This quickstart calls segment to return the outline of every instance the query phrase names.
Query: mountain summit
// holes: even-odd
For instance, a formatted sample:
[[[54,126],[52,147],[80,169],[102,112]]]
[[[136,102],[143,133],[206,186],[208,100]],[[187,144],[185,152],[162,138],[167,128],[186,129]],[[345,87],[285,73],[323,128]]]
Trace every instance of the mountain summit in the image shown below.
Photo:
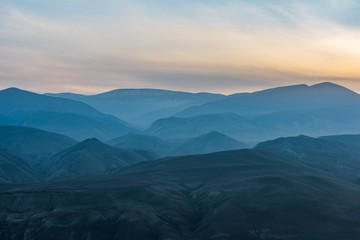
[[[125,149],[120,149],[112,147],[103,143],[94,137],[93,139],[88,139],[73,146],[59,153],[52,158],[48,162],[44,163],[42,167],[47,174],[47,178],[71,177],[78,176],[88,176],[105,174],[108,171],[126,166],[139,162],[151,160],[157,158],[157,156],[148,152]]]
[[[173,155],[182,155],[201,154],[214,152],[248,148],[245,144],[223,134],[219,132],[215,131],[210,132],[202,135],[198,137],[194,138],[188,140],[179,147],[173,152]]]

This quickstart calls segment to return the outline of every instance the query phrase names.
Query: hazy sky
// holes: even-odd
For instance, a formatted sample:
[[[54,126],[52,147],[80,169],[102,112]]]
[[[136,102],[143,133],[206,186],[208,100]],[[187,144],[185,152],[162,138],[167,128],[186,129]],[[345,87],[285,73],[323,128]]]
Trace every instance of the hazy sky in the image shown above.
[[[228,93],[258,90],[275,86],[303,83],[311,84],[326,81],[335,82],[360,92],[360,0],[240,0],[236,1],[224,0],[112,0],[0,0],[0,88],[13,86],[40,92],[56,92],[69,91],[83,93],[93,93],[118,88],[157,88],[195,91],[207,91]]]

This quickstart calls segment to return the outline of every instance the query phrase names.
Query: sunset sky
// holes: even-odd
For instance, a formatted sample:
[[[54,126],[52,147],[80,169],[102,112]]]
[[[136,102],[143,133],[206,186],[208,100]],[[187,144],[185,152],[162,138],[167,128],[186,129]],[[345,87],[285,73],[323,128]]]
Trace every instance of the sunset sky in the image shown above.
[[[39,92],[75,92],[89,94],[120,88],[156,88],[191,91],[204,91],[228,93],[260,90],[265,88],[302,83],[311,84],[327,81],[331,81],[360,92],[360,1],[356,0],[251,0],[228,1],[224,0],[131,0],[127,1],[93,0],[0,0],[0,89],[13,86]]]

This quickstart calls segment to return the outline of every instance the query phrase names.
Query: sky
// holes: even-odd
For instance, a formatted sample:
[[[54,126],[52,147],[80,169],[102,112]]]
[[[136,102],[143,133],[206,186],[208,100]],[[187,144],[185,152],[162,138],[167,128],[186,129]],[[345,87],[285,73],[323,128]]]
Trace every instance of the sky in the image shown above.
[[[87,94],[97,93],[119,88],[154,88],[180,90],[195,92],[203,91],[224,93],[226,94],[259,90],[272,87],[305,83],[310,85],[326,81],[334,82],[360,92],[360,0],[232,0],[115,0],[0,0],[0,88],[15,87],[38,92],[73,92]]]

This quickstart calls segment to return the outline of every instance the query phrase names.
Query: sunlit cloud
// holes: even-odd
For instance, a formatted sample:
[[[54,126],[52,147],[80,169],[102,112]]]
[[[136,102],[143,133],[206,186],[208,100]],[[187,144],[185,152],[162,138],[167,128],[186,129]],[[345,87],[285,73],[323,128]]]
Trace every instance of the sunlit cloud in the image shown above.
[[[12,3],[0,4],[0,87],[16,86],[41,92],[70,91],[90,93],[108,90],[115,88],[163,88],[196,91],[210,91],[230,93],[236,91],[250,91],[274,86],[301,83],[313,83],[330,80],[360,91],[360,46],[357,41],[360,37],[360,25],[350,13],[360,9],[358,1],[347,1],[323,0],[316,3],[309,1],[222,1],[174,1],[173,5],[169,4],[165,5],[158,1],[105,1],[101,4],[95,5],[95,1],[90,1],[84,9],[80,8],[84,1],[74,1],[73,6],[67,1],[55,1],[59,9],[39,9],[29,4]]]

